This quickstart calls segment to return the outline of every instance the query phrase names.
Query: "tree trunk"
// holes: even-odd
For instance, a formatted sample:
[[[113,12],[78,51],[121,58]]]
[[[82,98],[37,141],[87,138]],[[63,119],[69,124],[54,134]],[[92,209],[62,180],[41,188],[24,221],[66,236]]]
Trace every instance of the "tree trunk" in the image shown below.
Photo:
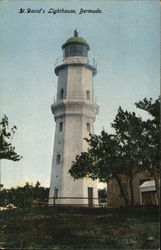
[[[120,192],[123,198],[124,198],[126,208],[128,205],[129,207],[129,200],[124,191],[123,188],[120,178],[118,176],[114,176],[116,179],[118,183],[119,189],[120,187]]]
[[[131,197],[130,198],[130,206],[133,207],[134,205],[134,198],[133,185],[133,178],[132,169],[130,173],[129,184]]]
[[[152,164],[153,170],[155,183],[157,196],[158,202],[159,205],[160,203],[160,191],[159,178],[157,170],[154,164],[153,166]]]

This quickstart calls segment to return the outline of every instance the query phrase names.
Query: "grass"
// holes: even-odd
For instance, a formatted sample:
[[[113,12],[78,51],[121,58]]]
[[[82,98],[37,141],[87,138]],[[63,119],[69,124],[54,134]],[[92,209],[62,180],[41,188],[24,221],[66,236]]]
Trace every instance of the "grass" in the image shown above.
[[[54,249],[123,249],[159,249],[159,211],[157,207],[120,208],[94,208],[50,207],[36,207],[34,208],[14,209],[0,212],[0,226],[1,230],[0,241],[0,247],[4,247],[6,249]]]

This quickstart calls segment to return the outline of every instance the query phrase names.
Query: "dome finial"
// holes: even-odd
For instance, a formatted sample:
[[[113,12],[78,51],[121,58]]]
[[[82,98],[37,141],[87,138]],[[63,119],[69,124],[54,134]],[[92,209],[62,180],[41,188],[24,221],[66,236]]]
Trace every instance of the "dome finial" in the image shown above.
[[[74,37],[78,37],[78,33],[76,28],[74,31]]]

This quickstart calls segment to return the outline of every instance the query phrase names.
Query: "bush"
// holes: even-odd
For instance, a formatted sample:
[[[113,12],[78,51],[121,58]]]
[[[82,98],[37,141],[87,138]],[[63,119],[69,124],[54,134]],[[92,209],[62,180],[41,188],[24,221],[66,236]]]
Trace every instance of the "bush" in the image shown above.
[[[41,202],[47,202],[48,200],[49,192],[49,188],[41,187],[39,182],[37,181],[37,182],[34,186],[26,182],[25,186],[23,187],[19,187],[7,189],[3,189],[0,193],[0,206],[6,207],[7,205],[12,204],[16,206],[21,208],[23,207],[27,207],[31,206],[32,200],[37,200]]]

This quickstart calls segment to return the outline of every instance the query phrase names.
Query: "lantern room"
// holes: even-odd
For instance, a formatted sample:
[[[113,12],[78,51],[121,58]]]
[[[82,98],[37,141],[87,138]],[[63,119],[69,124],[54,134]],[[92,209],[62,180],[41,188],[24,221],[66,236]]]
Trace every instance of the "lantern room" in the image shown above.
[[[65,57],[69,57],[78,56],[87,57],[88,55],[88,50],[90,50],[90,48],[88,44],[84,38],[78,36],[78,33],[76,29],[74,32],[74,36],[68,39],[65,43],[65,44],[62,45],[63,52],[63,56]]]

